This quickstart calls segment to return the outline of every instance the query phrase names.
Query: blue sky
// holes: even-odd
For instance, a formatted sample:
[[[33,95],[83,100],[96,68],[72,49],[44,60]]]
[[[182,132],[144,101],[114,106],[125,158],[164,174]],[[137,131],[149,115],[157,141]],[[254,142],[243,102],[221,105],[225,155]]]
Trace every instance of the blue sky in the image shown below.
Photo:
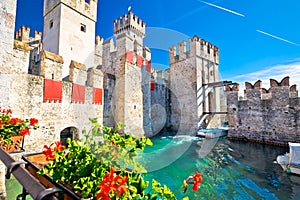
[[[98,19],[95,33],[106,39],[113,35],[113,20],[128,12],[128,7],[131,6],[133,12],[146,22],[147,27],[153,27],[159,30],[168,30],[160,32],[165,37],[169,37],[169,32],[176,32],[175,37],[163,47],[158,48],[149,41],[154,37],[148,35],[145,39],[145,44],[151,47],[153,51],[152,62],[160,68],[165,68],[168,62],[167,46],[181,42],[183,38],[196,35],[218,46],[220,50],[220,63],[219,68],[222,79],[230,80],[240,82],[248,81],[253,82],[259,79],[263,80],[264,85],[268,88],[268,78],[274,78],[280,80],[288,74],[291,78],[291,84],[297,83],[300,87],[300,0],[290,0],[286,1],[278,0],[205,0],[207,1],[196,0],[99,0],[98,5]],[[18,0],[16,28],[18,28],[22,25],[29,26],[33,30],[43,31],[43,18],[42,13],[43,5],[43,0]],[[164,38],[160,35],[155,38]]]

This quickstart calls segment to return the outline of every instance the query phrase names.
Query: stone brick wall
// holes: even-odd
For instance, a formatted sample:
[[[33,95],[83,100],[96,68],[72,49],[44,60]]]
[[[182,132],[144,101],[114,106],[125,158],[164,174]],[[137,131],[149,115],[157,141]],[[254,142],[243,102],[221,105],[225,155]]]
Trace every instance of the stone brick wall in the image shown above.
[[[93,99],[94,97],[93,88],[103,88],[103,74],[96,69],[89,69],[89,77],[87,80],[87,72],[82,64],[76,63],[70,67],[72,75],[71,82],[62,81],[62,98],[61,102],[57,101],[44,101],[44,90],[45,92],[44,78],[60,81],[62,77],[61,72],[62,66],[62,62],[59,56],[49,55],[44,54],[40,64],[44,76],[37,76],[24,73],[23,66],[28,66],[28,54],[24,55],[25,51],[15,46],[14,52],[12,69],[15,73],[9,75],[9,79],[2,75],[4,80],[6,79],[10,91],[7,106],[12,109],[14,117],[29,118],[36,117],[39,121],[40,128],[32,132],[30,136],[26,136],[25,141],[25,147],[26,153],[34,152],[38,152],[42,150],[44,144],[49,144],[56,140],[60,140],[60,134],[63,129],[70,127],[74,127],[77,131],[78,135],[73,137],[83,137],[81,133],[84,129],[89,130],[91,126],[89,118],[98,118],[101,124],[103,121],[103,104],[94,104]],[[83,103],[72,103],[72,82],[85,85],[85,102]],[[84,72],[80,72],[77,70],[83,70]],[[1,107],[6,107],[2,103]],[[87,81],[88,86],[86,86]]]
[[[189,39],[189,50],[188,52],[186,42],[179,43],[178,46],[174,46],[169,49],[170,68],[168,76],[170,76],[171,110],[171,122],[173,130],[181,132],[183,134],[194,133],[201,127],[206,127],[211,124],[218,127],[221,126],[221,120],[219,116],[208,115],[204,115],[203,112],[211,112],[220,111],[221,107],[221,96],[219,90],[207,85],[210,83],[214,83],[219,81],[219,73],[218,68],[219,60],[217,47],[195,36]],[[204,121],[208,122],[203,125]]]
[[[227,98],[228,120],[230,129],[228,135],[229,138],[239,139],[252,141],[282,145],[287,145],[288,142],[300,142],[299,118],[300,114],[300,108],[299,106],[300,98],[295,95],[296,86],[294,85],[290,87],[289,82],[289,77],[285,77],[279,84],[275,79],[270,79],[270,89],[268,90],[261,88],[261,81],[257,81],[253,86],[251,83],[246,82],[246,87],[244,100],[238,100],[238,85],[233,86],[232,88],[228,87],[226,89]]]
[[[168,124],[169,116],[168,117],[169,112],[168,108],[169,104],[169,100],[168,102],[169,96],[169,92],[168,88],[166,84],[158,81],[154,82],[153,80],[154,87],[152,91],[151,89],[151,124],[153,135],[154,135],[167,128]]]
[[[15,24],[16,8],[16,0],[7,0],[5,1],[1,1],[0,4],[0,33],[1,31],[0,38],[0,74],[0,105],[8,106],[9,104],[9,92],[10,94],[9,86],[11,75],[10,77],[12,62],[13,55],[14,33]],[[2,193],[2,190],[0,190],[0,193]]]

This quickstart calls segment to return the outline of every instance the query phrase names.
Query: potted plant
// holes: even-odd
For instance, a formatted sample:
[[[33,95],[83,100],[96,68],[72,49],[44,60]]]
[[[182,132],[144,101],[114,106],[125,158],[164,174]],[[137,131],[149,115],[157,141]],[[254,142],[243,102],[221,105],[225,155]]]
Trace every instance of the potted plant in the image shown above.
[[[38,127],[38,120],[34,118],[27,119],[23,119],[17,118],[12,117],[12,110],[10,109],[4,109],[0,108],[0,139],[1,145],[0,143],[1,148],[8,152],[12,152],[21,150],[23,147],[24,136],[30,134],[30,129],[37,129]]]
[[[45,145],[43,153],[34,155],[26,155],[22,158],[28,163],[27,169],[35,168],[35,171],[29,170],[35,176],[46,186],[55,186],[61,188],[65,194],[65,199],[77,199],[86,198],[103,200],[118,199],[176,199],[175,194],[165,185],[161,185],[157,180],[152,180],[152,184],[144,180],[142,174],[146,172],[144,168],[138,163],[134,159],[138,152],[143,150],[146,145],[152,145],[150,139],[144,138],[139,139],[127,134],[121,133],[122,126],[115,128],[104,127],[93,121],[94,126],[90,134],[86,135],[86,141],[75,141],[68,140],[68,148],[66,149],[60,142],[56,142],[50,145]],[[185,179],[181,188],[184,192],[188,189],[188,184],[193,184],[193,190],[197,192],[203,177],[197,173]],[[37,158],[43,158],[37,162]],[[101,135],[101,139],[96,138]]]

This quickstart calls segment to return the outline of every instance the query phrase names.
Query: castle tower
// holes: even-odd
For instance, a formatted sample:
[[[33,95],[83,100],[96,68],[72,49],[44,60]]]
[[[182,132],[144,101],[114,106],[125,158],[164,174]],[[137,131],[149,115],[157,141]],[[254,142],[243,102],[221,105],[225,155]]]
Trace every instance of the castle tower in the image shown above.
[[[116,53],[115,74],[116,78],[115,95],[115,111],[114,118],[117,123],[121,122],[126,125],[125,132],[128,132],[138,137],[143,136],[145,132],[144,129],[144,107],[150,106],[150,95],[143,97],[143,69],[144,63],[146,62],[144,54],[145,54],[143,47],[143,39],[145,35],[145,23],[130,11],[127,15],[125,15],[114,21],[114,34],[116,38],[116,47],[117,51]],[[145,105],[143,104],[144,98],[149,99]],[[150,82],[150,74],[149,76],[149,84]],[[147,88],[150,92],[150,87]]]
[[[0,68],[0,106],[4,107],[9,105],[10,97],[10,90],[9,86],[10,86],[11,77],[13,62],[12,63],[13,58],[14,36],[15,21],[16,11],[16,0],[8,0],[4,1],[1,1],[0,12],[0,30],[1,34],[0,39]],[[2,191],[0,187],[0,192],[2,195]],[[0,184],[4,184],[1,180]]]
[[[63,77],[69,76],[69,66],[72,60],[84,64],[87,68],[94,67],[95,32],[95,27],[97,12],[97,0],[44,0],[44,49],[59,55],[63,57],[64,60]]]
[[[212,87],[208,85],[211,83],[219,82],[219,73],[218,69],[219,61],[218,48],[211,44],[196,36],[189,39],[189,52],[187,49],[187,45],[186,40],[176,46],[169,48],[170,70],[171,107],[171,121],[174,130],[184,133],[195,133],[197,130],[204,122],[205,126],[211,126],[215,127],[221,125],[221,121],[220,116],[214,115],[205,116],[207,115],[205,113],[220,111],[221,107],[221,101],[220,88]]]

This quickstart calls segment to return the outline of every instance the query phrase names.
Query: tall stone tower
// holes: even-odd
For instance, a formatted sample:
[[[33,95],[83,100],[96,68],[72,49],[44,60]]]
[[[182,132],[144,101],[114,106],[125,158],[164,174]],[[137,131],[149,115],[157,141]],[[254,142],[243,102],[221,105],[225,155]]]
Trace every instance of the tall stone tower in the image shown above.
[[[94,65],[95,32],[95,27],[97,12],[97,0],[44,0],[44,39],[43,41],[45,50],[61,55],[64,60],[63,77],[66,77],[69,73],[69,66],[72,59],[80,63],[85,64],[87,68],[93,67]]]
[[[116,48],[117,48],[115,68],[116,83],[115,90],[115,121],[119,123],[120,122],[126,125],[125,131],[139,137],[145,134],[143,129],[144,121],[144,111],[143,98],[143,67],[146,60],[144,55],[146,50],[143,47],[143,39],[145,35],[145,23],[139,18],[131,12],[114,21],[114,33],[116,40]],[[148,103],[150,107],[150,95],[148,95]],[[150,90],[149,86],[147,90]]]
[[[13,59],[14,33],[15,24],[16,8],[16,0],[9,0],[5,1],[1,1],[0,4],[0,46],[1,46],[0,51],[0,106],[8,106],[9,104],[10,96],[9,98],[10,92],[11,70],[13,63],[12,61]]]
[[[220,89],[208,86],[211,83],[219,82],[219,73],[218,69],[219,61],[218,48],[210,43],[205,41],[197,36],[194,37],[189,39],[189,50],[187,50],[187,44],[185,40],[177,46],[179,47],[174,46],[169,49],[170,69],[170,79],[171,101],[171,122],[173,126],[173,129],[183,134],[191,133],[195,133],[203,123],[214,123],[214,126],[220,126],[220,120],[218,116],[210,116],[204,122],[205,113],[219,111],[221,107],[220,93]]]

